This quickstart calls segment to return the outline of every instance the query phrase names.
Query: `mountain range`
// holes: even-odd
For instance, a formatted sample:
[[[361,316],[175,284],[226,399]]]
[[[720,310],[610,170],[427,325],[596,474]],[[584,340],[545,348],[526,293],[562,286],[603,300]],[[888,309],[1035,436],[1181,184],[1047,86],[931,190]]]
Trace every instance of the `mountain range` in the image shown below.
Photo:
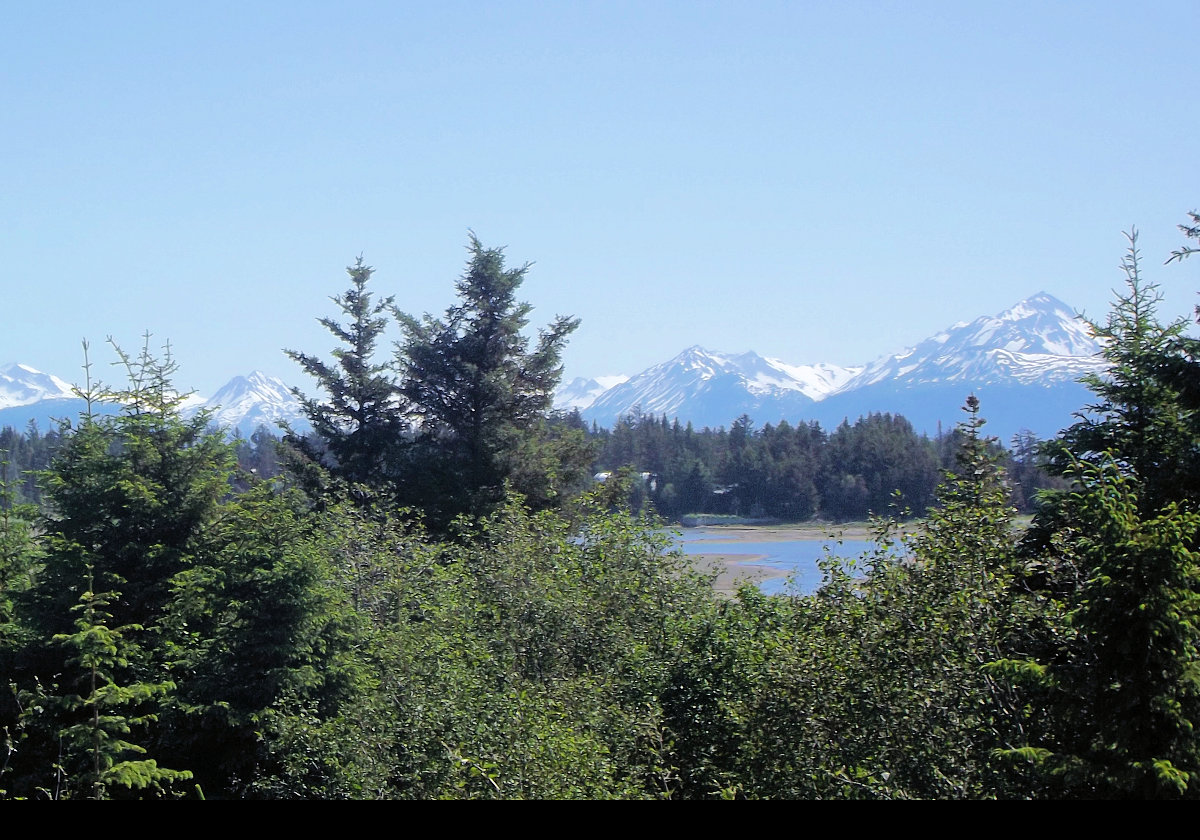
[[[213,423],[249,438],[261,424],[276,433],[279,421],[286,422],[299,431],[308,430],[310,426],[289,386],[280,379],[256,371],[246,376],[235,376],[209,399],[193,395],[185,398],[182,407],[183,416],[190,417],[203,409],[209,412]],[[43,432],[55,428],[58,420],[77,418],[85,408],[85,402],[68,383],[54,375],[45,373],[25,364],[13,363],[0,369],[0,428],[9,426],[22,430],[33,420]],[[92,408],[100,413],[111,413],[117,409],[113,404],[99,404]]]
[[[556,392],[556,408],[579,410],[584,419],[608,427],[632,413],[663,416],[700,428],[726,426],[745,413],[757,424],[818,421],[826,430],[874,411],[902,414],[921,432],[933,435],[961,420],[960,407],[972,392],[980,398],[988,432],[1006,442],[1023,429],[1043,438],[1055,435],[1092,396],[1077,379],[1105,369],[1098,342],[1069,306],[1042,292],[996,315],[954,325],[908,349],[861,366],[797,365],[747,352],[726,355],[693,345],[674,358],[636,374],[572,380]],[[208,409],[214,423],[249,437],[261,424],[274,431],[282,420],[300,431],[309,428],[298,401],[283,380],[258,372],[233,378],[210,398],[191,397],[184,403],[185,414]],[[44,430],[52,428],[55,418],[75,418],[85,405],[68,382],[27,365],[14,363],[0,369],[0,425],[24,429],[32,419]]]
[[[693,346],[675,357],[605,389],[597,381],[575,380],[559,392],[558,406],[577,408],[585,420],[607,427],[631,413],[665,416],[701,427],[727,426],[744,413],[758,424],[817,421],[827,430],[871,412],[899,413],[911,421],[918,432],[933,434],[950,428],[962,418],[960,409],[969,393],[980,397],[987,432],[1006,441],[1025,429],[1042,438],[1053,436],[1090,400],[1090,392],[1078,382],[1080,376],[1105,370],[1099,346],[1087,325],[1065,304],[1043,291],[1000,313],[953,325],[910,348],[861,366],[843,367],[827,364],[795,365],[749,352],[728,355]],[[590,403],[581,406],[579,395],[596,392]]]

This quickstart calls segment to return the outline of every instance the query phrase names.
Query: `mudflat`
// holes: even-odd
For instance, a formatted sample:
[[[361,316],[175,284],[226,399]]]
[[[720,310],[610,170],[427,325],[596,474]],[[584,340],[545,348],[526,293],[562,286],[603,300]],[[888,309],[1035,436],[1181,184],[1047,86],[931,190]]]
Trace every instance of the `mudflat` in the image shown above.
[[[739,554],[730,554],[708,554],[692,555],[690,558],[695,568],[702,573],[717,573],[713,584],[716,591],[727,594],[735,592],[743,583],[757,584],[766,579],[786,577],[788,573],[777,568],[756,564],[755,561],[764,559],[765,555]]]

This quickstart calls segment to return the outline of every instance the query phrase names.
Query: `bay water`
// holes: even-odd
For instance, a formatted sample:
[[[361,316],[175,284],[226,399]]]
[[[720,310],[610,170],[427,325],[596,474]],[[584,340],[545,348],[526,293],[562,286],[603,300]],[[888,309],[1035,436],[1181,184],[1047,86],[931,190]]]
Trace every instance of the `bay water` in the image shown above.
[[[843,558],[856,558],[875,547],[874,541],[857,539],[772,539],[759,541],[736,539],[711,528],[686,528],[678,533],[677,539],[685,555],[719,554],[724,555],[745,555],[746,561],[755,565],[775,568],[787,573],[787,577],[771,578],[760,582],[759,589],[767,594],[810,594],[820,587],[823,578],[817,562],[825,556],[827,546],[830,553]]]

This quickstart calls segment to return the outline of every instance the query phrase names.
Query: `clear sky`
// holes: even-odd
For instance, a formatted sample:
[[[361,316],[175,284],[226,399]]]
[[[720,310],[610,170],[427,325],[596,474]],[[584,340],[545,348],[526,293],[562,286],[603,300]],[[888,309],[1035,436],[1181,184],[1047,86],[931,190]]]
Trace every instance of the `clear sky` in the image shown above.
[[[1106,312],[1130,225],[1139,227],[1147,277],[1163,283],[1170,315],[1189,313],[1200,285],[1200,259],[1163,268],[1162,261],[1183,241],[1175,226],[1200,205],[1196,88],[1200,3],[1192,2],[693,2],[240,2],[7,3],[0,24],[0,363],[19,360],[72,380],[78,377],[81,337],[137,347],[145,329],[174,345],[182,386],[210,394],[231,376],[259,368],[304,387],[310,384],[281,348],[324,354],[336,344],[317,324],[359,253],[376,271],[372,286],[414,314],[450,306],[470,230],[531,269],[523,290],[537,324],[567,313],[583,319],[566,355],[566,377],[637,372],[695,343],[730,353],[750,349],[794,363],[859,364],[1044,289],[1093,316]]]

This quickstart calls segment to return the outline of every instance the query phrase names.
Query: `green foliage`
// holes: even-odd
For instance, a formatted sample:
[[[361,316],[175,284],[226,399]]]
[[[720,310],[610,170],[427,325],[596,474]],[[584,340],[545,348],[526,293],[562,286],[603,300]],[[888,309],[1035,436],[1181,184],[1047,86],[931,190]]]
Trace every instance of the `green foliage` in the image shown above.
[[[145,747],[126,739],[158,718],[153,712],[125,713],[125,708],[142,709],[175,687],[172,683],[120,682],[117,675],[130,665],[130,657],[138,648],[127,638],[144,630],[141,625],[110,626],[111,616],[105,608],[120,596],[118,592],[94,592],[94,570],[87,567],[87,586],[73,610],[77,615],[74,633],[55,634],[53,641],[65,650],[67,673],[60,677],[64,689],[77,691],[52,697],[39,692],[27,692],[23,698],[25,706],[37,706],[48,720],[57,727],[58,752],[53,786],[42,790],[55,799],[83,798],[109,799],[114,789],[147,790],[158,795],[169,791],[171,783],[191,779],[191,772],[160,768],[154,759],[132,758],[146,753]]]
[[[419,420],[405,483],[408,497],[425,511],[429,522],[443,528],[459,513],[482,517],[502,503],[508,481],[537,507],[550,503],[559,491],[558,461],[568,471],[591,459],[579,438],[555,441],[554,456],[529,473],[520,468],[526,456],[541,449],[546,439],[543,423],[561,373],[560,356],[570,333],[579,325],[576,319],[560,316],[541,332],[533,348],[523,333],[532,307],[515,298],[529,266],[506,269],[502,249],[485,248],[472,233],[468,267],[456,286],[460,303],[450,308],[441,319],[426,315],[422,320],[395,309],[404,337],[397,352],[402,394]]]
[[[47,555],[30,608],[35,626],[46,635],[67,631],[71,606],[77,600],[85,569],[90,563],[103,578],[124,580],[121,596],[110,607],[116,623],[155,627],[170,597],[170,578],[187,566],[227,490],[233,452],[219,433],[209,430],[205,414],[184,422],[177,413],[184,397],[173,391],[169,380],[176,367],[168,352],[162,360],[152,355],[147,344],[135,358],[118,351],[129,384],[113,392],[91,387],[89,401],[105,400],[121,406],[116,416],[84,415],[77,428],[63,427],[66,439],[43,481],[48,505],[42,526]]]
[[[350,288],[332,299],[347,319],[344,324],[327,317],[319,319],[321,324],[345,346],[332,350],[333,364],[312,355],[292,350],[285,353],[313,377],[326,395],[326,401],[305,397],[297,389],[297,395],[320,443],[325,449],[327,466],[337,475],[349,482],[379,487],[394,477],[393,466],[397,448],[407,428],[392,367],[374,361],[376,346],[388,323],[386,316],[394,304],[391,296],[375,302],[366,287],[374,271],[359,258],[347,271],[352,282]],[[293,434],[292,441],[318,460],[322,454],[310,443],[306,445]]]
[[[1200,213],[1192,211],[1188,213],[1190,224],[1182,224],[1177,227],[1183,233],[1186,238],[1200,240]],[[1199,251],[1199,248],[1185,244],[1171,253],[1171,255],[1166,262],[1180,261]]]
[[[331,583],[335,573],[326,512],[311,522],[297,495],[273,493],[263,486],[228,502],[213,527],[209,551],[188,569],[172,578],[172,600],[164,629],[173,642],[173,669],[189,677],[179,685],[170,710],[171,754],[187,758],[206,790],[253,795],[252,789],[283,783],[288,756],[280,753],[271,736],[282,730],[294,730],[293,715],[309,721],[317,728],[338,715],[341,705],[356,692],[361,669],[352,652],[357,643],[356,622],[345,596]],[[326,783],[310,778],[309,785]]]
[[[1139,498],[1143,512],[1155,512],[1171,500],[1200,500],[1200,405],[1190,405],[1181,398],[1179,382],[1163,372],[1179,366],[1182,339],[1188,321],[1179,319],[1163,324],[1156,314],[1161,298],[1157,285],[1142,279],[1136,230],[1128,234],[1129,249],[1121,265],[1127,291],[1119,295],[1105,323],[1092,325],[1103,346],[1102,356],[1111,364],[1107,374],[1088,377],[1085,382],[1099,398],[1077,422],[1060,435],[1054,462],[1060,474],[1070,469],[1073,459],[1098,464],[1112,458],[1140,482]],[[1193,364],[1184,370],[1196,377]]]
[[[826,456],[830,465],[823,491],[823,509],[830,517],[841,520],[866,518],[872,514],[879,516],[886,514],[896,503],[915,512],[923,511],[932,502],[932,491],[937,485],[937,463],[928,441],[915,434],[910,423],[901,416],[875,413],[859,419],[853,426],[845,423],[831,436]]]
[[[1020,570],[1014,547],[1012,517],[1003,476],[979,430],[977,403],[971,398],[958,471],[947,476],[935,507],[918,530],[898,539],[887,522],[879,534],[879,550],[848,566],[836,560],[826,564],[826,584],[816,595],[770,611],[777,630],[768,635],[747,708],[739,715],[745,735],[728,771],[748,797],[964,798],[1029,796],[1037,790],[1027,770],[1008,764],[996,751],[1020,739],[1030,717],[1018,689],[990,664],[1022,650],[1049,631],[1042,607],[1013,585]],[[743,591],[737,608],[760,633],[764,631],[762,597]]]
[[[674,519],[698,513],[803,521],[819,516],[840,521],[866,518],[873,512],[882,514],[898,506],[917,516],[931,504],[938,479],[935,443],[915,434],[910,423],[898,415],[871,414],[828,434],[815,423],[792,426],[786,421],[756,429],[748,416],[739,417],[728,429],[698,431],[663,418],[636,414],[620,420],[610,432],[596,434],[601,444],[597,463],[609,472],[626,466],[652,475],[649,497],[661,515]]]
[[[1157,318],[1158,288],[1141,277],[1136,233],[1129,233],[1130,248],[1122,264],[1126,284],[1105,325],[1094,325],[1111,367],[1107,377],[1093,377],[1088,384],[1101,399],[1082,420],[1063,432],[1055,450],[1056,466],[1074,486],[1046,497],[1023,550],[1043,563],[1039,589],[1053,596],[1069,614],[1072,633],[1036,661],[1046,669],[1034,679],[1050,692],[1046,708],[1049,722],[1042,739],[1026,742],[1044,751],[1036,756],[1060,792],[1075,797],[1196,797],[1198,761],[1195,727],[1198,718],[1197,629],[1200,625],[1200,580],[1197,567],[1200,435],[1193,341],[1185,336],[1183,319],[1164,324]]]
[[[1200,536],[1200,516],[1171,502],[1154,515],[1143,514],[1135,481],[1114,463],[1098,464],[1079,463],[1073,475],[1078,487],[1063,499],[1061,514],[1072,530],[1063,547],[1071,562],[1084,570],[1086,580],[1071,598],[1070,621],[1077,634],[1066,655],[1053,662],[1044,679],[1053,686],[1057,747],[1043,762],[1070,796],[1159,798],[1197,795],[1196,775],[1200,768],[1200,743],[1195,735],[1200,713],[1200,557],[1194,549]]]
[[[0,474],[0,667],[13,690],[0,708],[0,797],[146,797],[175,792],[186,779],[216,798],[964,798],[1072,796],[1195,797],[1200,700],[1200,513],[1196,493],[1200,354],[1180,323],[1159,324],[1155,287],[1142,281],[1132,234],[1126,288],[1102,332],[1113,374],[1091,380],[1099,401],[1056,447],[1060,476],[1031,535],[1018,544],[1002,449],[984,437],[975,398],[955,434],[931,443],[896,416],[872,415],[827,434],[815,425],[754,427],[748,416],[714,432],[636,416],[597,436],[615,476],[581,497],[591,469],[581,422],[547,414],[563,345],[577,322],[560,317],[533,342],[523,336],[531,308],[515,299],[524,274],[473,238],[457,304],[440,319],[397,314],[405,336],[393,367],[372,361],[392,301],[372,302],[362,261],[350,269],[352,289],[334,299],[349,322],[321,321],[343,344],[330,364],[293,352],[330,398],[306,403],[316,428],[302,489],[233,475],[233,457],[273,470],[274,448],[265,436],[231,445],[206,427],[207,418],[181,419],[170,356],[118,354],[129,385],[115,392],[88,383],[84,417],[62,427],[42,483],[47,508],[39,518],[14,503],[24,488]],[[879,520],[876,549],[855,561],[827,558],[823,588],[810,597],[768,597],[752,587],[719,599],[655,519],[626,513],[633,498],[675,513],[712,505],[741,516],[856,516],[894,504],[929,510],[917,526]],[[1041,486],[1039,446],[1022,439],[1015,462],[1026,494]],[[957,450],[934,499],[927,493],[935,463]],[[51,448],[40,442],[20,455],[21,470]]]
[[[353,773],[376,780],[375,795],[406,798],[593,798],[663,796],[673,788],[668,741],[658,700],[686,628],[714,604],[709,582],[691,574],[684,558],[665,552],[669,539],[647,523],[624,515],[611,516],[585,503],[572,521],[553,511],[530,513],[514,496],[491,516],[478,522],[461,521],[453,542],[436,543],[393,522],[350,521],[344,550],[360,562],[344,583],[364,593],[361,601],[372,604],[379,695],[356,711],[372,730],[370,744],[340,752]],[[376,768],[390,768],[382,784]]]
[[[253,782],[281,774],[285,759],[264,746],[274,732],[296,729],[292,718],[314,714],[322,721],[336,718],[341,703],[354,693],[358,678],[352,656],[354,620],[340,592],[331,586],[324,534],[299,501],[264,484],[231,498],[232,446],[208,427],[206,416],[184,421],[177,412],[181,400],[169,383],[174,364],[143,349],[137,358],[118,352],[130,384],[117,392],[88,385],[89,408],[76,427],[64,426],[64,441],[44,481],[49,508],[38,526],[37,543],[44,555],[29,585],[14,598],[21,643],[11,654],[18,707],[5,710],[4,723],[21,748],[10,763],[11,791],[23,797],[52,788],[43,780],[49,768],[60,765],[69,779],[83,778],[79,767],[68,767],[56,756],[77,754],[85,736],[102,739],[109,751],[87,778],[107,791],[115,784],[142,785],[183,778],[130,754],[145,747],[169,767],[186,767],[212,796],[245,795]],[[120,700],[136,707],[125,716],[100,714],[85,722],[71,717]],[[100,597],[81,587],[89,569],[121,590]],[[97,687],[84,691],[53,676],[82,672],[94,673]],[[101,398],[118,402],[120,414],[104,417],[90,409]],[[73,617],[82,598],[87,605],[85,628]]]
[[[16,504],[14,483],[10,478],[10,463],[6,460],[0,460],[0,665],[10,652],[10,635],[16,633],[14,598],[29,587],[32,573],[39,561],[39,550],[34,538],[32,524],[38,512],[31,506]]]

